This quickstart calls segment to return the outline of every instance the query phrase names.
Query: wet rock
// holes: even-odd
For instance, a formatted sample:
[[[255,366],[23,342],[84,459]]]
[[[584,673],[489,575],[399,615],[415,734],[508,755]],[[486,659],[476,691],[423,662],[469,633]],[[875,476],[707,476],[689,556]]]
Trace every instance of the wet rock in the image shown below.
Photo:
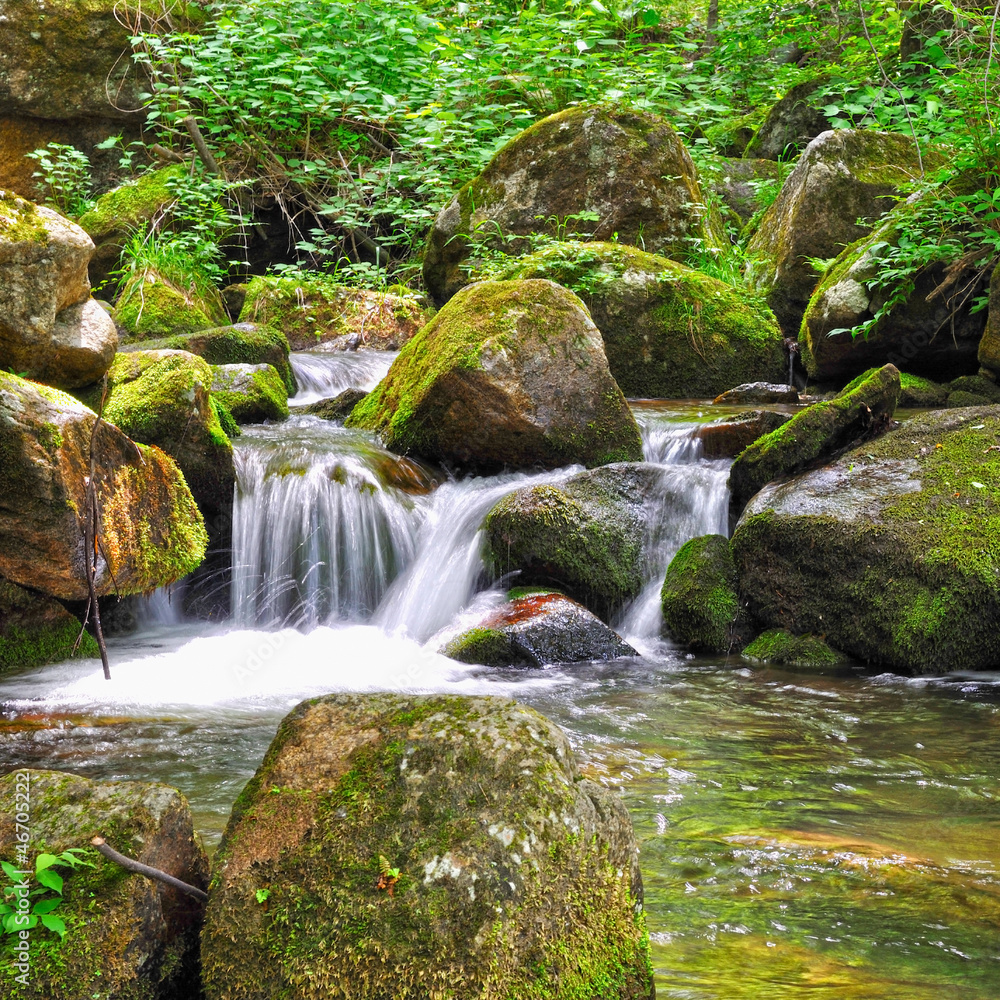
[[[230,364],[211,366],[213,377],[211,389],[213,397],[221,401],[237,423],[259,423],[267,420],[280,421],[288,418],[288,396],[286,387],[278,371],[270,364]]]
[[[81,622],[58,602],[44,594],[24,589],[0,577],[0,672],[11,669],[35,666],[65,660],[75,655],[84,658],[97,657],[99,652],[96,641],[85,631],[81,638]],[[73,651],[79,637],[79,647]]]
[[[0,574],[14,582],[63,599],[87,598],[84,539],[80,519],[86,508],[86,479],[90,471],[91,438],[97,415],[75,399],[61,392],[0,372],[0,462],[5,484],[0,493]],[[95,580],[99,594],[148,592],[190,573],[202,561],[207,540],[203,520],[176,463],[160,450],[135,444],[116,428],[103,423],[94,446],[101,516],[101,555]]]
[[[560,729],[534,711],[502,698],[378,695],[331,695],[302,703],[285,718],[259,770],[238,799],[217,856],[201,949],[207,1000],[243,1000],[250,995],[314,1000],[334,996],[426,996],[432,983],[461,998],[489,996],[501,983],[504,995],[543,999],[592,994],[596,985],[606,1000],[648,1000],[652,993],[652,974],[640,916],[642,893],[637,844],[621,797],[582,777],[571,749]]]
[[[611,107],[575,106],[545,118],[510,141],[475,180],[466,185],[436,217],[429,239],[423,265],[424,284],[437,302],[444,302],[471,280],[464,266],[476,239],[498,245],[500,236],[522,236],[538,232],[556,232],[599,240],[617,239],[624,244],[641,244],[650,252],[671,256],[687,250],[694,239],[713,246],[719,239],[711,232],[704,208],[697,172],[679,136],[667,122],[647,113]],[[502,242],[505,253],[527,253],[527,240]]]
[[[855,658],[905,672],[926,673],[968,669],[994,669],[1000,657],[1000,638],[994,625],[1000,612],[1000,562],[995,545],[1000,517],[1000,406],[936,411],[911,418],[898,429],[860,446],[828,465],[765,487],[749,504],[734,533],[732,541],[742,596],[759,628],[822,635],[829,644]]]
[[[334,397],[320,400],[316,402],[296,407],[294,413],[317,416],[329,420],[341,421],[346,420],[358,403],[369,394],[362,390],[348,388]]]
[[[839,255],[843,248],[871,232],[871,225],[858,225],[858,219],[877,220],[892,208],[902,184],[920,174],[916,148],[906,136],[872,131],[840,130],[823,132],[808,145],[773,205],[766,211],[746,249],[752,260],[751,279],[756,290],[765,296],[786,335],[796,336],[819,277],[810,260],[831,260]]]
[[[885,429],[896,407],[900,388],[899,372],[890,364],[861,377],[833,400],[817,403],[797,414],[784,425],[753,443],[734,462],[730,474],[731,510],[733,517],[738,516],[752,496],[772,479],[803,469],[808,463],[831,455]]]
[[[775,161],[794,159],[811,141],[829,128],[829,121],[817,105],[816,92],[825,81],[821,79],[815,79],[794,86],[770,109],[764,121],[745,147],[744,154],[748,157]]]
[[[986,323],[978,350],[978,360],[980,365],[995,376],[1000,373],[1000,264],[998,264],[991,276],[988,293],[989,297]]]
[[[579,298],[549,280],[481,282],[464,290],[404,347],[381,383],[352,412],[346,425],[376,431],[390,450],[477,471],[533,467],[554,468],[576,463],[592,466],[642,457],[638,426],[608,368],[601,336]]]
[[[580,295],[601,333],[610,371],[626,396],[650,398],[694,398],[712,396],[735,383],[754,378],[780,378],[787,368],[780,331],[770,310],[723,282],[671,260],[619,244],[565,241],[520,259],[505,277],[520,279],[550,279]]]
[[[552,586],[565,591],[604,619],[638,595],[645,581],[641,555],[645,531],[644,502],[657,488],[661,473],[657,466],[638,464],[618,464],[572,476],[562,484],[525,487],[505,496],[487,515],[484,522],[487,565],[498,578],[516,570],[518,584]]]
[[[779,403],[799,403],[799,393],[793,385],[762,382],[755,382],[739,385],[719,395],[713,402],[720,404],[756,404]]]
[[[661,591],[664,632],[677,643],[696,652],[727,652],[744,641],[746,628],[737,594],[737,578],[729,541],[723,535],[707,535],[691,539],[682,546],[668,566]]]
[[[944,407],[949,392],[945,387],[933,381],[905,373],[900,375],[901,389],[898,407],[903,408],[930,407]]]
[[[793,635],[789,632],[778,629],[765,632],[759,636],[743,650],[743,658],[756,664],[769,664],[814,672],[823,672],[847,665],[846,658],[827,644],[822,638],[812,635]]]
[[[558,593],[535,593],[514,599],[495,610],[475,626],[450,641],[441,653],[460,662],[499,667],[511,666],[540,667],[550,664],[606,660],[639,655],[621,637],[580,604]]]
[[[791,415],[767,410],[750,410],[731,418],[721,418],[699,428],[697,434],[702,443],[704,457],[709,458],[734,458],[755,441],[782,426],[791,419]]]
[[[76,388],[101,378],[113,359],[119,339],[113,323],[102,308],[91,298],[86,266],[95,247],[84,231],[52,210],[34,205],[6,191],[0,191],[0,366],[62,388]]]
[[[26,1000],[91,1000],[95,996],[165,999],[197,996],[199,935],[204,903],[106,860],[89,845],[92,837],[100,834],[121,853],[206,890],[209,863],[194,831],[188,803],[178,790],[158,783],[90,780],[63,771],[20,770],[0,778],[0,798],[13,804],[16,794],[30,782],[27,857],[31,866],[38,853],[58,854],[81,848],[83,864],[73,868],[61,866],[50,868],[65,881],[56,915],[68,926],[63,941],[40,925],[31,930],[27,985],[9,993],[12,977],[5,984],[5,996]],[[15,809],[5,809],[0,817],[0,857],[15,860],[19,840]]]
[[[147,267],[130,276],[124,283],[115,306],[114,319],[130,341],[149,341],[219,327],[229,321],[218,289],[191,281],[176,280]]]

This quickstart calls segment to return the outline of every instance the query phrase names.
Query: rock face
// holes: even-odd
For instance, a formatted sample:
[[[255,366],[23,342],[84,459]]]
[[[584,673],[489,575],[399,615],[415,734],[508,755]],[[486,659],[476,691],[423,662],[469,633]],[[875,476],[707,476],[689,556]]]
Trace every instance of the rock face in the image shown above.
[[[850,329],[871,320],[885,305],[892,289],[872,289],[880,267],[879,259],[884,248],[898,243],[901,225],[916,207],[910,203],[898,206],[874,232],[844,249],[821,279],[807,307],[799,333],[800,353],[809,376],[821,381],[849,379],[871,366],[892,363],[915,374],[943,380],[974,372],[986,321],[985,313],[970,314],[971,304],[985,290],[986,280],[970,265],[949,276],[947,264],[937,263],[925,267],[915,276],[913,291],[863,336],[853,336]]]
[[[287,337],[292,350],[307,351],[344,350],[356,345],[371,349],[398,350],[429,318],[420,303],[410,295],[397,295],[335,285],[328,281],[265,277],[255,277],[249,283],[239,317],[240,322],[273,326]]]
[[[711,397],[735,384],[752,379],[781,379],[788,370],[781,335],[770,309],[729,285],[674,261],[619,244],[566,242],[524,257],[508,276],[521,279],[548,278],[576,292],[587,306],[602,336],[611,373],[627,397],[682,398]]]
[[[994,668],[1000,657],[1000,638],[994,625],[1000,612],[1000,563],[995,542],[1000,522],[1000,461],[992,448],[1000,437],[1000,406],[931,412],[911,419],[898,429],[854,450],[829,465],[765,488],[748,505],[732,539],[742,595],[759,627],[823,635],[830,644],[856,658],[907,672],[928,673],[953,670]]]
[[[725,652],[741,644],[741,634],[744,630],[737,591],[737,577],[729,540],[721,535],[708,535],[691,539],[680,548],[668,567],[661,592],[664,630],[676,643],[698,652]]]
[[[199,506],[204,510],[215,511],[231,503],[235,478],[231,443],[222,428],[210,394],[213,381],[213,371],[203,359],[184,351],[155,350],[118,354],[108,374],[108,389],[103,417],[136,441],[156,445],[177,461]],[[98,406],[99,391],[86,400]]]
[[[739,228],[748,223],[762,209],[765,183],[779,187],[792,168],[791,165],[776,162],[768,159],[721,159],[717,169],[713,171],[710,186],[703,178],[703,186],[709,186],[731,215]]]
[[[582,777],[562,731],[534,711],[501,698],[334,695],[302,703],[283,721],[263,763],[238,799],[216,858],[201,952],[207,1000],[241,1000],[253,996],[309,1000],[338,996],[507,996],[543,1000],[572,996],[649,1000],[652,977],[642,924],[638,850],[628,815],[619,796]]]
[[[87,598],[84,541],[79,518],[85,510],[85,477],[89,475],[91,442],[96,414],[65,394],[0,372],[0,466],[5,487],[0,492],[0,575],[63,599]],[[158,449],[137,446],[116,428],[103,423],[94,444],[101,511],[101,557],[95,581],[99,594],[146,592],[181,578],[198,566],[204,555],[207,542],[203,519],[175,462]]]
[[[215,288],[198,288],[193,281],[174,280],[150,267],[131,275],[125,282],[115,306],[115,319],[132,340],[150,340],[184,334],[222,326],[229,321],[221,297]]]
[[[621,464],[574,475],[560,486],[542,485],[518,489],[501,500],[489,513],[484,522],[487,564],[498,578],[516,569],[518,585],[552,586],[565,591],[604,619],[638,594],[644,583],[642,552],[645,529],[643,511],[645,500],[656,489],[661,473],[655,465]]]
[[[276,369],[270,364],[232,364],[212,366],[213,379],[211,389],[212,395],[223,403],[237,423],[258,423],[267,420],[280,421],[288,418],[287,389]]]
[[[751,275],[754,287],[765,296],[786,335],[795,337],[818,279],[810,259],[829,260],[839,255],[843,247],[870,233],[870,227],[858,225],[857,219],[877,220],[892,208],[901,184],[921,173],[913,141],[901,135],[869,131],[840,130],[824,132],[809,144],[773,205],[765,213],[746,250],[753,260]]]
[[[989,301],[986,324],[978,351],[978,359],[981,366],[995,376],[1000,373],[1000,264],[993,271],[989,287]]]
[[[702,426],[697,433],[702,443],[703,455],[708,458],[734,458],[755,441],[784,425],[791,419],[791,415],[767,410],[749,410],[730,418],[722,418]]]
[[[66,772],[23,770],[0,777],[0,795],[11,804],[29,782],[30,812],[28,860],[43,852],[57,855],[70,848],[84,848],[83,858],[95,867],[53,868],[64,880],[62,902],[55,912],[69,928],[63,940],[39,926],[31,930],[28,986],[21,987],[8,977],[3,995],[20,1000],[90,1000],[95,996],[161,999],[197,995],[198,936],[204,904],[165,885],[127,871],[106,860],[89,846],[90,838],[100,834],[119,852],[205,890],[209,863],[194,832],[189,806],[179,791],[159,783],[92,781]],[[14,861],[18,840],[14,809],[7,809],[0,818],[0,857]]]
[[[582,233],[596,240],[618,239],[669,256],[690,248],[692,239],[715,245],[708,224],[696,170],[678,134],[661,118],[635,111],[595,106],[572,107],[544,119],[517,136],[498,153],[479,177],[467,184],[437,216],[429,238],[423,268],[425,285],[434,298],[443,303],[470,280],[461,267],[470,253],[470,239],[541,232]],[[527,241],[504,243],[506,252],[526,252]]]
[[[515,598],[494,611],[473,628],[450,640],[441,653],[460,662],[499,667],[509,666],[540,667],[550,664],[606,660],[639,655],[621,637],[580,604],[558,593],[533,593]]]
[[[38,207],[8,192],[0,191],[0,366],[64,388],[74,388],[99,380],[112,362],[119,338],[109,315],[91,298],[87,267],[94,245],[83,230],[48,208]]]
[[[0,577],[0,672],[15,668],[35,666],[68,659],[73,655],[86,658],[99,656],[97,642],[87,633],[83,633],[79,647],[74,655],[74,645],[81,633],[81,622],[55,600],[39,593],[26,590]]]
[[[815,404],[802,411],[781,427],[759,439],[742,452],[732,466],[729,481],[732,515],[737,517],[754,494],[773,479],[802,469],[805,465],[856,443],[886,428],[896,407],[900,389],[900,375],[893,365],[887,365],[869,373],[835,399]]]
[[[609,372],[600,334],[577,296],[548,280],[482,282],[466,288],[404,347],[385,378],[352,412],[346,424],[378,432],[389,449],[469,469],[492,471],[500,468],[555,467],[578,463],[590,466],[641,458],[641,442],[637,426],[623,395]]]

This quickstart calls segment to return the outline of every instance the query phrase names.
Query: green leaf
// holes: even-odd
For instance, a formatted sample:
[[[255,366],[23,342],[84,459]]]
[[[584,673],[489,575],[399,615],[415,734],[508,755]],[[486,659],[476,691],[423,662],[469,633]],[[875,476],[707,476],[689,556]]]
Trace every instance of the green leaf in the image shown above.
[[[13,865],[5,861],[0,863],[0,866],[11,881],[16,883],[20,883],[23,877],[18,873],[18,869]]]
[[[62,902],[62,898],[41,900],[33,906],[32,910],[35,914],[40,915],[49,914],[60,906]]]
[[[60,938],[64,937],[66,932],[66,926],[63,920],[50,914],[41,917],[41,921],[44,927],[51,931],[59,934]]]
[[[59,862],[59,858],[55,855],[44,853],[37,855],[35,867],[36,874],[46,869]]]
[[[53,871],[49,870],[45,870],[38,873],[37,879],[41,884],[58,893],[62,894],[64,882],[62,877]]]

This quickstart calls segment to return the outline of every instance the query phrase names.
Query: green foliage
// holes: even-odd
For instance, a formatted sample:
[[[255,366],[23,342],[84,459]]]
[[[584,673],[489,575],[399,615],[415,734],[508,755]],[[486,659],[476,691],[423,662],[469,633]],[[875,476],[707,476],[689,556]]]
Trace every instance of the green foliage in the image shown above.
[[[63,877],[55,871],[56,867],[75,869],[82,866],[93,868],[94,864],[80,856],[87,852],[82,848],[70,848],[57,855],[41,853],[36,856],[33,877],[29,870],[20,870],[8,862],[0,862],[9,883],[3,887],[3,899],[0,903],[0,935],[17,935],[20,931],[32,929],[39,924],[63,938],[66,932],[66,924],[55,912],[61,904],[64,885]]]
[[[41,182],[45,203],[67,217],[78,218],[91,208],[94,202],[91,196],[90,163],[87,155],[71,145],[51,142],[46,146],[27,153],[27,157],[36,161],[40,167],[31,175]]]

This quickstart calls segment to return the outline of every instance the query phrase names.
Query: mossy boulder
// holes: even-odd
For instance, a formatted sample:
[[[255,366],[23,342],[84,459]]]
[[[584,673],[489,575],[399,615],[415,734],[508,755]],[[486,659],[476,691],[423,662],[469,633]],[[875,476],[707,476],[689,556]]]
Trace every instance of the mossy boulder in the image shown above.
[[[748,157],[775,161],[794,159],[811,141],[829,128],[829,121],[818,106],[817,92],[825,81],[822,77],[795,85],[769,109],[759,127],[744,147],[743,154]]]
[[[994,669],[1000,658],[1000,635],[995,626],[1000,607],[1000,460],[993,447],[1000,438],[1000,406],[934,411],[911,418],[898,429],[854,449],[828,465],[763,489],[749,504],[731,539],[742,593],[757,626],[823,635],[832,646],[858,659],[905,672],[926,673],[968,669]]]
[[[661,471],[656,466],[641,464],[618,464],[574,475],[561,484],[524,487],[509,494],[491,509],[484,521],[486,563],[497,578],[516,571],[518,584],[557,587],[605,619],[638,595],[645,581],[642,556],[645,533],[644,502],[658,486]]]
[[[780,403],[793,404],[799,402],[799,395],[797,389],[792,385],[780,383],[754,382],[739,385],[722,393],[715,398],[713,402],[719,404],[757,404]]]
[[[844,666],[847,662],[846,658],[817,635],[794,635],[778,628],[761,634],[743,650],[743,657],[752,663],[768,664],[813,672],[822,672]]]
[[[323,399],[317,402],[295,407],[296,415],[310,415],[329,420],[340,421],[346,420],[355,407],[359,403],[369,394],[364,391],[348,388],[334,397]]]
[[[819,277],[810,260],[830,260],[838,256],[844,247],[869,234],[873,224],[892,208],[904,183],[921,173],[914,141],[902,135],[862,130],[825,131],[810,143],[785,182],[776,201],[767,209],[746,248],[751,259],[750,276],[754,288],[767,299],[786,335],[796,336]],[[938,161],[928,152],[924,164]],[[858,219],[872,220],[859,226]]]
[[[0,372],[0,467],[3,471],[3,488],[0,492],[0,574],[14,582],[60,598],[81,600],[87,597],[84,539],[80,524],[86,510],[86,480],[90,473],[91,440],[97,420],[95,413],[67,394]],[[95,580],[98,594],[146,592],[175,581],[197,567],[204,556],[207,539],[203,520],[178,466],[160,450],[135,444],[116,428],[104,422],[93,444],[101,515],[99,534],[102,549]]]
[[[770,410],[755,410],[745,411],[732,417],[720,418],[699,428],[696,434],[702,443],[703,453],[707,459],[734,458],[750,445],[766,434],[776,430],[788,422],[793,415]]]
[[[151,350],[118,354],[109,372],[103,417],[134,440],[157,446],[175,459],[202,510],[215,511],[231,503],[235,479],[231,442],[223,430],[211,399],[213,376],[211,368],[203,359],[185,351]],[[100,392],[98,387],[85,400],[93,406],[99,406]]]
[[[737,577],[729,540],[723,535],[707,535],[691,539],[680,548],[668,566],[661,591],[664,633],[677,643],[696,652],[727,652],[735,646],[741,645],[745,628],[737,591]]]
[[[870,321],[884,308],[891,290],[874,287],[887,246],[896,246],[904,234],[904,224],[916,211],[914,202],[898,205],[872,233],[846,247],[824,273],[809,302],[799,332],[800,355],[810,377],[823,381],[843,381],[874,365],[890,363],[918,375],[944,380],[975,371],[986,320],[984,313],[971,313],[972,303],[985,288],[987,279],[971,265],[952,270],[942,261],[923,267],[914,277],[914,290],[862,335],[852,334],[852,329]]]
[[[39,925],[30,930],[28,972],[20,982],[10,970],[16,938],[8,934],[0,945],[6,966],[3,996],[12,1000],[90,1000],[96,996],[129,1000],[167,1000],[198,995],[198,946],[204,904],[163,884],[125,870],[90,848],[90,839],[99,834],[117,851],[205,890],[208,883],[208,860],[194,831],[188,802],[178,790],[153,782],[94,781],[65,772],[21,769],[0,777],[0,796],[12,805],[20,791],[30,820],[19,826],[14,807],[0,814],[0,857],[18,869],[33,868],[36,855],[80,849],[86,865],[53,868],[64,880],[61,904],[54,913],[67,925],[63,939]],[[17,834],[27,829],[26,844]]]
[[[732,227],[739,231],[761,213],[773,200],[774,195],[792,169],[791,165],[758,158],[740,159],[720,157],[702,167],[702,187],[709,189],[718,200]]]
[[[88,632],[81,633],[81,622],[55,600],[43,594],[24,589],[0,577],[0,672],[16,668],[36,666],[68,659],[74,656],[86,658],[99,656],[98,644]],[[79,647],[73,650],[79,637]]]
[[[289,358],[289,344],[283,333],[274,328],[247,323],[239,323],[156,340],[124,345],[123,351],[168,350],[187,351],[203,358],[211,365],[245,364],[250,365],[268,364],[276,369],[284,383],[288,396],[294,395],[298,389]]]
[[[82,229],[50,209],[35,205],[7,191],[0,190],[0,366],[62,388],[75,388],[100,379],[112,361],[119,339],[110,317],[91,297],[86,267],[95,246]]]
[[[736,158],[742,157],[748,146],[767,116],[767,107],[758,107],[747,113],[709,127],[705,131],[705,137],[721,156]]]
[[[211,392],[216,399],[221,402],[237,423],[259,423],[267,420],[280,421],[288,418],[288,395],[286,387],[278,371],[270,364],[230,364],[211,366],[213,377]]]
[[[736,518],[754,494],[773,479],[799,471],[809,463],[832,455],[886,429],[896,408],[900,389],[900,374],[893,365],[888,365],[868,373],[834,399],[814,404],[796,415],[776,430],[758,439],[738,456],[730,471],[731,514]]]
[[[521,133],[499,151],[483,172],[463,188],[438,215],[431,230],[423,265],[424,285],[440,304],[471,280],[463,267],[477,239],[503,248],[508,253],[526,253],[529,241],[515,238],[535,233],[582,234],[597,240],[610,240],[614,233],[623,244],[641,244],[651,252],[672,256],[690,250],[693,241],[709,246],[718,243],[705,210],[696,169],[679,136],[666,121],[648,113],[608,106],[575,106],[549,116]]]
[[[966,405],[984,405],[1000,403],[1000,387],[991,379],[981,375],[954,378],[947,386],[948,395],[946,405],[950,407]]]
[[[944,406],[948,395],[948,390],[943,386],[931,380],[903,372],[900,377],[901,390],[898,406],[901,408],[940,407]]]
[[[135,272],[124,283],[114,309],[115,321],[131,341],[143,340],[147,341],[221,326],[229,320],[218,291],[202,281],[180,274],[169,276],[148,267]]]
[[[667,398],[712,397],[735,384],[756,379],[777,380],[788,370],[780,331],[770,309],[741,290],[679,263],[617,243],[586,243],[572,241],[560,243],[520,259],[507,276],[516,279],[550,279],[574,291],[585,302],[602,336],[610,371],[628,397]]]
[[[253,996],[316,1000],[335,996],[476,998],[648,1000],[654,988],[641,907],[642,889],[635,836],[620,796],[583,777],[564,734],[543,716],[508,699],[374,695],[330,695],[302,703],[286,717],[255,776],[240,795],[216,857],[201,952],[207,1000],[241,1000]]]
[[[239,317],[240,322],[272,326],[284,333],[293,351],[337,350],[360,345],[371,349],[398,350],[430,318],[421,303],[411,294],[392,294],[343,286],[322,277],[268,277],[253,277],[248,284]]]
[[[459,634],[442,649],[442,654],[460,662],[498,667],[541,667],[548,664],[608,660],[638,655],[632,647],[582,605],[559,593],[543,592],[517,597],[494,610],[475,626]]]
[[[468,469],[490,472],[501,468],[556,467],[577,463],[590,466],[642,458],[640,431],[609,369],[600,333],[577,296],[549,280],[481,282],[463,290],[405,345],[384,379],[351,413],[346,424],[378,432],[389,449]]]
[[[1000,264],[998,264],[991,274],[988,295],[988,308],[986,322],[978,350],[978,360],[983,369],[996,375],[1000,373]]]

